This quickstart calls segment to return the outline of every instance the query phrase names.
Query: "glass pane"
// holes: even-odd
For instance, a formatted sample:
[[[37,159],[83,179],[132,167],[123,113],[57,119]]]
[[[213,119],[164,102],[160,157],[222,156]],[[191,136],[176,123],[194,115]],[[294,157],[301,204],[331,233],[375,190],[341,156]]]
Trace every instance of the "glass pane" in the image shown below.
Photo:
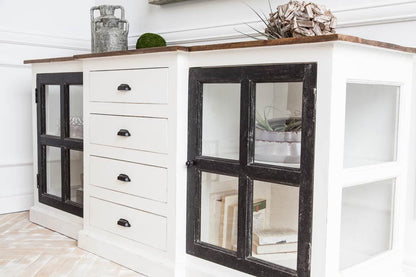
[[[61,197],[62,193],[61,187],[62,189],[61,168],[61,148],[56,147],[46,146],[46,192],[49,194],[57,196],[57,197]]]
[[[395,86],[364,84],[347,84],[346,101],[345,135],[344,148],[344,166],[345,168],[374,164],[384,162],[396,160],[396,144],[397,132],[399,88]]]
[[[60,121],[60,85],[45,85],[45,101],[46,123],[46,134],[48,135],[61,136]]]
[[[203,108],[202,131],[202,155],[217,157],[232,159],[239,159],[239,139],[240,117],[240,84],[203,84]]]
[[[352,187],[344,188],[342,198],[341,229],[340,258],[340,268],[343,269],[364,261],[374,256],[391,248],[393,206],[394,184],[394,180],[386,180]]]
[[[273,183],[258,181],[254,181],[253,194],[253,226],[252,257],[297,270],[297,264],[298,230],[299,202],[299,187],[289,186]]]
[[[78,138],[83,139],[83,89],[82,85],[71,85],[69,91],[69,97],[70,101],[69,106],[70,117],[69,128],[69,132],[70,137],[74,138]]]
[[[81,151],[70,150],[70,195],[71,201],[81,204],[83,203],[83,152]]]
[[[300,167],[302,108],[302,100],[303,82],[293,82],[291,83],[256,83],[256,119],[255,142],[255,162],[292,167]]]
[[[237,209],[238,203],[238,178],[222,175],[202,172],[201,177],[201,241],[232,250],[236,251],[237,245],[237,223],[238,213]]]

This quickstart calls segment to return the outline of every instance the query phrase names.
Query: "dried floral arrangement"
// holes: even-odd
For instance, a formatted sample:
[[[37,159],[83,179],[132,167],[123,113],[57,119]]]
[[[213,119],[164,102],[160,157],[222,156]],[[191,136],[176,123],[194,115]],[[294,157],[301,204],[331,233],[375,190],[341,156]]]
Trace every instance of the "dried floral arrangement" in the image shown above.
[[[336,17],[331,12],[323,6],[310,2],[309,3],[296,1],[291,1],[278,7],[274,12],[269,1],[270,12],[269,17],[263,14],[262,15],[250,7],[253,10],[266,26],[264,32],[258,30],[250,26],[257,33],[270,39],[275,39],[293,37],[297,37],[323,35],[334,34],[336,26]],[[255,39],[258,37],[247,35]]]

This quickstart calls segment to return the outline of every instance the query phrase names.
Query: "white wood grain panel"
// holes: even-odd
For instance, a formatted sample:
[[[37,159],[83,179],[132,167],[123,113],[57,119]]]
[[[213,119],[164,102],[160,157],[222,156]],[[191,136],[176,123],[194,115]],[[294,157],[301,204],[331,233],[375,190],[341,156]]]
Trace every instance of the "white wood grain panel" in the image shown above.
[[[162,250],[166,250],[166,226],[167,228],[166,218],[127,207],[119,205],[99,199],[91,197],[90,202],[91,207],[90,212],[90,222],[92,226],[99,228],[142,243]],[[118,225],[117,221],[122,218],[128,220],[132,227],[123,227]]]
[[[149,69],[126,70],[108,71],[99,71],[90,73],[90,101],[105,102],[134,103],[168,103],[168,68],[151,68]],[[120,84],[127,84],[131,87],[131,91],[118,91],[117,89]]]
[[[107,189],[93,185],[89,185],[89,196],[90,196],[118,204],[123,205],[139,210],[148,212],[165,217],[168,217],[168,207],[167,203],[152,200],[145,198],[139,197],[124,193]]]
[[[167,153],[168,134],[167,133],[167,119],[146,118],[140,117],[127,117],[100,115],[90,115],[90,139],[91,143],[127,148],[160,153]],[[117,134],[120,129],[125,129],[129,131],[131,135],[130,137],[118,136]]]
[[[168,154],[154,153],[150,152],[127,149],[117,147],[107,146],[92,144],[88,144],[88,149],[90,150],[90,154],[95,156],[106,157],[121,160],[162,167],[167,167],[167,160]]]
[[[157,167],[103,158],[91,156],[90,159],[90,184],[117,191],[151,199],[163,202],[166,202],[167,196],[167,180],[168,176],[166,168]],[[130,178],[130,182],[119,181],[117,178],[120,174],[125,174]]]
[[[156,117],[159,118],[167,118],[168,111],[168,105],[162,104],[143,104],[121,103],[116,103],[94,102],[90,102],[89,105],[90,109],[90,113],[95,114],[119,115],[128,116]]]

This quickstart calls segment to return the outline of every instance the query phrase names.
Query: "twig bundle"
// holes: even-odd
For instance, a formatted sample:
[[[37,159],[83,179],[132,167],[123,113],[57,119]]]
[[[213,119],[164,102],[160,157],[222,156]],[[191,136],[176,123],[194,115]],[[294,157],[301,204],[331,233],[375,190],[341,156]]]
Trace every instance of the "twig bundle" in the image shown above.
[[[324,7],[313,3],[308,3],[296,1],[290,1],[289,3],[278,6],[276,12],[270,14],[270,18],[266,24],[265,34],[272,39],[276,38],[309,36],[333,34],[335,33],[336,21],[336,17],[331,12]]]

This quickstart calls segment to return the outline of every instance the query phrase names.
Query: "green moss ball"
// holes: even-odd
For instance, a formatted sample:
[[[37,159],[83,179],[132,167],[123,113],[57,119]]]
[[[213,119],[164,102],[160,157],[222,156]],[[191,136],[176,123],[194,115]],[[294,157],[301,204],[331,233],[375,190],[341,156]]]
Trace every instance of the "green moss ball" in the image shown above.
[[[166,42],[164,38],[157,34],[151,33],[145,33],[138,38],[136,45],[136,49],[154,47],[161,47],[166,46]]]

